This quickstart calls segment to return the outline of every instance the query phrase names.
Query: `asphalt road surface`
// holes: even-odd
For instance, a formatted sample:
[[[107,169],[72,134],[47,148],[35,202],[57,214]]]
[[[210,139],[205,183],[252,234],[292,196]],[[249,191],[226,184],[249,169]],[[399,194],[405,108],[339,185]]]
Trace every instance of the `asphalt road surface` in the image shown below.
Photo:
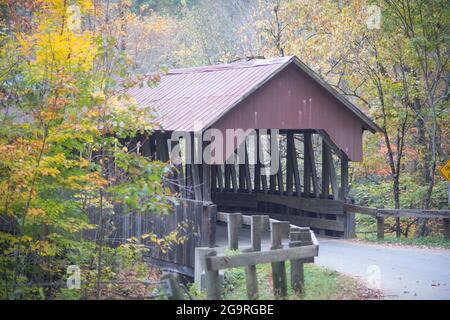
[[[319,257],[315,260],[318,265],[347,274],[360,280],[370,287],[382,290],[386,299],[429,299],[450,300],[450,250],[438,249],[425,249],[419,248],[378,245],[319,237]],[[226,226],[218,224],[217,233],[217,243],[222,246],[226,246],[227,240]],[[250,229],[240,229],[239,244],[243,247],[250,246]],[[269,233],[264,234],[262,246],[264,250],[269,248]]]

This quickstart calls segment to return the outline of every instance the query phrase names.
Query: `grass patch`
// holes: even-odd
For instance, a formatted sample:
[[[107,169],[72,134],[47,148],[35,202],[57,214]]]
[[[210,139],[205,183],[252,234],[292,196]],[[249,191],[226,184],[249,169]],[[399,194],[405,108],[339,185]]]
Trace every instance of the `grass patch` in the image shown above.
[[[311,264],[304,264],[305,284],[305,293],[299,296],[294,293],[290,285],[290,263],[286,261],[286,268],[288,288],[288,300],[341,300],[345,299],[352,300],[359,299],[368,297],[361,297],[361,286],[352,278],[335,271],[330,270]],[[222,299],[227,300],[248,300],[247,296],[245,280],[245,273],[244,268],[227,269],[224,274],[224,280],[222,288]],[[274,298],[272,285],[271,264],[262,264],[257,266],[257,274],[259,285],[259,300],[273,300]],[[205,298],[204,293],[200,293],[193,287],[191,287],[191,292],[197,299],[201,299]]]
[[[435,237],[403,238],[405,237],[400,238],[396,238],[395,235],[385,235],[384,239],[378,240],[375,234],[365,234],[363,235],[358,235],[358,238],[364,240],[377,243],[384,244],[394,244],[415,246],[419,246],[434,247],[450,249],[450,240],[443,237]]]

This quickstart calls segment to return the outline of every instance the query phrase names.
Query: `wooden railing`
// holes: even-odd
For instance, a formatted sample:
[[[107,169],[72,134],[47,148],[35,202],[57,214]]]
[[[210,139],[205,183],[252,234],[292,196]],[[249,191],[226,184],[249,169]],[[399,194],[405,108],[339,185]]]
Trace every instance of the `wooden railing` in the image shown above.
[[[173,205],[173,212],[165,215],[156,215],[152,214],[142,215],[134,213],[123,213],[122,207],[118,206],[108,211],[109,221],[108,226],[111,230],[108,229],[108,244],[112,246],[116,246],[122,243],[127,243],[130,238],[134,237],[138,239],[141,245],[145,246],[149,251],[144,255],[144,259],[153,265],[163,269],[183,274],[190,277],[194,277],[194,259],[196,247],[215,247],[216,236],[215,232],[216,222],[217,207],[210,202],[206,202],[189,199],[180,199],[179,204]],[[179,244],[175,244],[171,250],[165,251],[147,239],[141,239],[142,235],[152,233],[159,237],[163,237],[174,231],[179,225],[184,225],[184,230],[180,228],[180,236],[186,237],[185,241]],[[90,223],[100,225],[100,216],[98,210],[93,209],[89,211],[89,217]],[[97,228],[83,233],[83,239],[96,240],[98,235]]]
[[[246,216],[239,213],[226,213],[218,212],[217,217],[218,221],[227,223],[228,235],[228,248],[232,250],[239,249],[238,233],[241,225],[249,225],[251,229],[251,247],[243,249],[242,253],[234,255],[218,255],[217,249],[202,247],[196,248],[195,269],[195,281],[201,286],[202,273],[205,272],[205,283],[207,298],[213,300],[220,300],[221,290],[219,271],[225,269],[241,267],[245,267],[245,272],[247,295],[249,299],[256,299],[258,295],[258,283],[256,269],[257,264],[272,263],[272,270],[273,288],[275,297],[280,298],[287,297],[287,283],[285,261],[290,260],[291,266],[291,285],[295,293],[300,294],[304,292],[303,263],[314,262],[314,257],[318,256],[319,245],[313,231],[308,228],[292,225],[288,222],[279,221],[263,215]],[[270,229],[271,246],[270,250],[261,251],[262,232]],[[289,238],[289,248],[283,248],[282,239]]]
[[[384,239],[384,219],[387,217],[401,217],[418,218],[439,219],[443,219],[444,225],[444,235],[446,238],[450,238],[450,210],[432,210],[410,209],[379,209],[362,206],[351,204],[344,204],[344,210],[348,212],[358,213],[363,214],[369,215],[375,217],[377,221],[377,239]]]

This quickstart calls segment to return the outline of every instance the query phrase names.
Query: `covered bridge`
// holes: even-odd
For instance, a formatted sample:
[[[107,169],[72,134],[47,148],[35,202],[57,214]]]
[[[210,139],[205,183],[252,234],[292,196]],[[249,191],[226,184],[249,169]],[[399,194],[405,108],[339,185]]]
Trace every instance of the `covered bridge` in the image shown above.
[[[239,211],[249,214],[263,212],[275,218],[311,228],[319,233],[342,237],[353,237],[355,232],[354,215],[344,211],[343,203],[348,201],[348,161],[362,161],[363,155],[362,140],[365,129],[373,133],[382,130],[354,105],[332,88],[296,57],[284,57],[272,59],[259,60],[212,66],[172,70],[163,76],[157,87],[135,87],[129,91],[140,106],[153,106],[157,114],[157,121],[162,129],[147,137],[140,137],[141,150],[144,154],[163,161],[171,161],[170,149],[179,142],[170,138],[174,132],[184,134],[183,141],[195,144],[194,140],[210,129],[218,129],[227,138],[225,131],[229,129],[255,130],[257,149],[240,137],[224,143],[233,145],[232,152],[224,149],[221,156],[209,163],[199,162],[190,163],[185,158],[174,175],[171,187],[184,198],[216,204],[221,211]],[[258,160],[254,163],[249,161],[251,153],[261,160],[257,151],[262,145],[277,153],[279,161],[276,172],[268,172]],[[244,155],[239,164],[225,163],[238,147],[244,150]],[[204,140],[200,145],[200,151],[207,147],[211,140],[203,136]],[[186,140],[186,136],[195,138]]]

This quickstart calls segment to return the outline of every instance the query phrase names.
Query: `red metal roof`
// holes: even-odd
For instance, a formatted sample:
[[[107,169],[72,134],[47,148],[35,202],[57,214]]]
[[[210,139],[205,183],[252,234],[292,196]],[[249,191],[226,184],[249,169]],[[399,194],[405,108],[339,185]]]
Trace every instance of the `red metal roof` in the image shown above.
[[[276,58],[203,67],[172,70],[162,76],[159,84],[155,87],[133,87],[129,92],[137,102],[139,106],[152,106],[158,115],[156,120],[165,131],[181,131],[188,132],[205,129],[209,127],[229,111],[287,66],[293,63],[306,72],[317,82],[331,93],[361,119],[363,123],[363,127],[372,131],[379,131],[378,127],[357,108],[336,92],[295,57]]]

